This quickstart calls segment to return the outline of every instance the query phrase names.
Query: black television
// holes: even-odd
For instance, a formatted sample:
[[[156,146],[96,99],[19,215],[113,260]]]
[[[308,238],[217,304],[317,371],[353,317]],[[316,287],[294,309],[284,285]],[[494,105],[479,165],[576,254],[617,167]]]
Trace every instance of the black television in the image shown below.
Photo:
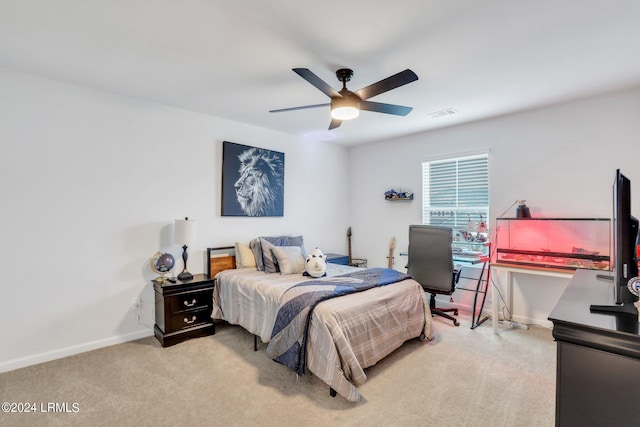
[[[613,276],[609,276],[614,281],[614,289],[615,305],[591,305],[591,312],[616,313],[626,313],[637,314],[637,309],[633,304],[639,298],[631,293],[627,286],[630,279],[638,276],[638,271],[636,255],[636,245],[638,241],[638,220],[631,214],[631,184],[629,179],[617,169],[613,189],[613,238],[614,260]]]

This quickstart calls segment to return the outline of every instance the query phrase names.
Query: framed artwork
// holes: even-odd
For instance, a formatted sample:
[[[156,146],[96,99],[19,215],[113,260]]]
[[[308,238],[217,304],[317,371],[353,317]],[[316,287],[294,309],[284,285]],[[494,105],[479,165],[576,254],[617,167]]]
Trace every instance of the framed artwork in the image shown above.
[[[221,212],[223,216],[283,216],[284,182],[284,153],[230,142],[224,140],[223,145],[222,190]]]

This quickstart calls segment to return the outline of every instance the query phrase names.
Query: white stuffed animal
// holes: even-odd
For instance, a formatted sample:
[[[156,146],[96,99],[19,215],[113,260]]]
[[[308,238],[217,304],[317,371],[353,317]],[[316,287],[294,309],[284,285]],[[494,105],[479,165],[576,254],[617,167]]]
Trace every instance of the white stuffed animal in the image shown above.
[[[315,278],[322,277],[326,275],[326,256],[319,248],[315,248],[308,254],[306,259],[305,266],[305,271],[304,275],[307,275]]]

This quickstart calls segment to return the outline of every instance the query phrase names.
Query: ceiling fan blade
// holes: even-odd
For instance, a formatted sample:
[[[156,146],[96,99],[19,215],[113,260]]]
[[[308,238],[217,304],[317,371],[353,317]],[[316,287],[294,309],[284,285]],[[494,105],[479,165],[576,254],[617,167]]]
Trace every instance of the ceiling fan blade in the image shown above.
[[[335,129],[336,128],[340,126],[342,122],[343,121],[338,119],[332,118],[329,128],[329,130]]]
[[[296,68],[291,69],[330,98],[338,96],[339,97],[341,96],[339,92],[321,79],[316,75],[308,69],[304,68]]]
[[[403,71],[380,81],[359,90],[354,93],[364,100],[365,100],[414,81],[419,79],[418,77],[414,72],[409,69]]]
[[[330,103],[324,103],[322,104],[318,104],[303,106],[286,108],[282,109],[270,110],[269,112],[273,113],[276,112],[281,112],[298,110],[314,108],[326,106],[330,106]]]
[[[384,103],[380,103],[368,101],[362,101],[360,104],[360,109],[363,110],[376,112],[397,115],[401,116],[405,116],[412,111],[412,107],[409,107],[398,105]]]

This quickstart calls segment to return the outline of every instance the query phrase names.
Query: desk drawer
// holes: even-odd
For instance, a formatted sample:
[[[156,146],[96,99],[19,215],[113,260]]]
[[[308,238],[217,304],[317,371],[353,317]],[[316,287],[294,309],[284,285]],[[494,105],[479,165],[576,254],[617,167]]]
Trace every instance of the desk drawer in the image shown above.
[[[186,293],[170,297],[170,313],[175,313],[187,310],[192,310],[204,308],[210,306],[212,303],[212,290],[206,290],[202,291],[198,291]]]

